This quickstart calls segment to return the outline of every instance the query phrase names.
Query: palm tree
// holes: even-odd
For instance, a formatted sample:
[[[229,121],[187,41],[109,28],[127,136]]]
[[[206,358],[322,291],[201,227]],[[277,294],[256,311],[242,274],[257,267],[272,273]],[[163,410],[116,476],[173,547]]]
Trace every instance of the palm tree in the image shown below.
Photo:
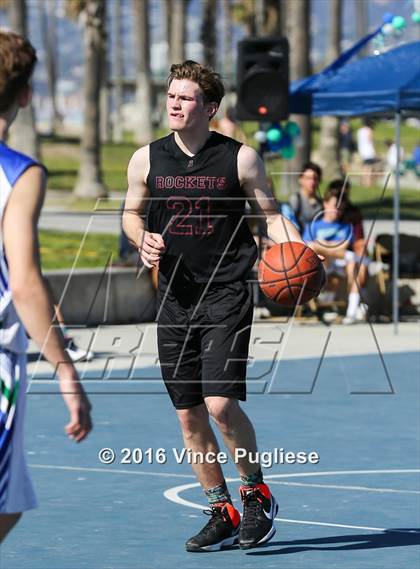
[[[191,0],[166,0],[166,7],[168,32],[168,56],[169,64],[176,62],[177,63],[184,61],[185,59],[186,27],[186,19],[189,2]]]
[[[213,0],[203,0],[203,5],[202,9],[203,11],[200,37],[203,47],[203,56],[205,64],[209,65],[214,68],[216,64],[216,4]]]
[[[120,143],[123,139],[123,118],[122,114],[123,96],[123,76],[124,76],[122,43],[121,32],[121,4],[118,0],[113,3],[114,11],[113,15],[114,31],[113,51],[114,57],[113,61],[114,65],[113,73],[114,79],[114,105],[113,126],[112,133],[114,142]]]
[[[255,35],[259,36],[266,35],[285,35],[286,31],[286,4],[287,0],[234,0],[233,18],[238,23],[244,25],[247,31],[247,35]]]
[[[233,45],[232,42],[233,36],[232,5],[231,0],[221,0],[223,13],[223,18],[222,22],[223,30],[223,74],[225,78],[229,78],[229,84],[232,80],[233,76],[233,66],[232,49]]]
[[[110,63],[108,59],[108,36],[106,26],[106,13],[108,4],[107,0],[105,0],[105,14],[102,53],[102,68],[100,76],[101,77],[100,94],[100,136],[101,142],[107,142],[111,140],[112,136],[111,127],[112,129],[110,112],[111,94],[111,89],[109,81],[110,67]]]
[[[85,108],[84,115],[84,128],[81,141],[81,155],[78,176],[74,192],[76,196],[93,198],[105,196],[108,192],[102,180],[100,152],[101,148],[99,127],[100,123],[100,94],[102,79],[105,45],[105,0],[68,0],[67,11],[70,16],[80,18],[83,23],[84,42],[85,48],[84,93]]]
[[[321,118],[320,161],[324,171],[325,179],[332,179],[340,177],[341,173],[339,158],[339,122],[338,118],[331,116],[326,116]],[[342,8],[342,0],[330,0],[329,5],[330,20],[328,53],[327,57],[329,63],[338,58],[340,53],[341,28]]]
[[[268,35],[277,35],[275,34],[285,35],[286,31],[286,0],[266,0],[266,11],[264,29],[264,33]]]
[[[150,61],[149,16],[149,7],[148,0],[135,0],[133,3],[134,31],[136,43],[137,60],[136,63],[136,115],[134,119],[134,133],[136,142],[140,145],[148,144],[153,139],[152,120],[152,95]]]
[[[290,45],[290,80],[293,81],[307,76],[310,72],[310,29],[309,25],[310,17],[310,0],[288,0],[287,5],[287,28]],[[297,174],[301,170],[302,164],[310,158],[311,146],[311,128],[310,117],[301,115],[292,115],[291,119],[295,121],[299,124],[301,132],[302,144],[295,158],[288,163],[289,172]]]
[[[27,108],[21,109],[10,131],[10,145],[14,148],[38,160],[40,154],[39,141],[36,130],[33,105],[31,103]],[[27,11],[26,0],[13,0],[8,2],[8,10],[10,26],[12,30],[23,36],[27,37]]]
[[[247,36],[256,36],[256,23],[255,2],[259,0],[233,0],[232,9],[232,18],[235,23],[245,26]]]
[[[356,31],[357,41],[367,35],[368,31],[367,5],[367,3],[363,1],[359,1],[354,3],[355,15],[356,27]],[[367,55],[367,49],[366,47],[358,52],[357,57],[362,58]]]
[[[51,131],[54,135],[60,126],[62,121],[57,106],[56,90],[57,78],[57,57],[56,24],[56,0],[44,0],[39,3],[40,19],[40,27],[43,40],[46,57],[46,64],[47,78],[49,90],[52,109],[51,126]]]

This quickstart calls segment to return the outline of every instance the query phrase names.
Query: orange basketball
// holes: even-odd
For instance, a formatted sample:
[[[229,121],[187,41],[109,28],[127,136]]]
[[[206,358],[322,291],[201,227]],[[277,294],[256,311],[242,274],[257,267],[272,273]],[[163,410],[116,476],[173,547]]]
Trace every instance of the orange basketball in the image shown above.
[[[319,294],[326,281],[325,272],[321,261],[314,251],[302,243],[294,242],[285,242],[271,247],[264,255],[259,263],[258,276],[261,289],[268,298],[284,306],[293,306],[305,303]]]

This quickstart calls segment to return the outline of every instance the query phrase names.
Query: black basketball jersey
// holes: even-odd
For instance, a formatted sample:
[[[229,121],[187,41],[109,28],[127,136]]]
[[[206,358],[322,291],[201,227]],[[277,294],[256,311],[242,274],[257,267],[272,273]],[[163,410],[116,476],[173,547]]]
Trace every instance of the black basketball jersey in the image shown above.
[[[146,181],[151,195],[147,218],[148,231],[162,234],[167,249],[160,262],[160,271],[169,279],[176,269],[176,278],[199,283],[206,282],[210,279],[214,282],[232,282],[246,278],[257,257],[257,247],[244,215],[246,200],[240,186],[237,165],[237,158],[241,143],[215,132],[211,132],[204,146],[192,158],[184,153],[175,142],[173,133],[150,144],[150,170]]]

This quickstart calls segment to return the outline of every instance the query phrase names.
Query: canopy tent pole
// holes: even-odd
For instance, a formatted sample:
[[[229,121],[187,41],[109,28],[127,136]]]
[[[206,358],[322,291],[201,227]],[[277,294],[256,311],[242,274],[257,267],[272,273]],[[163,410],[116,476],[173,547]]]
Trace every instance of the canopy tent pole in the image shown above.
[[[392,280],[392,307],[394,330],[394,334],[398,335],[399,305],[398,283],[399,271],[399,233],[400,201],[400,149],[401,139],[400,135],[401,125],[401,112],[397,111],[395,116],[396,120],[396,148],[397,152],[395,178],[395,188],[393,198],[394,226],[393,253],[393,265]]]

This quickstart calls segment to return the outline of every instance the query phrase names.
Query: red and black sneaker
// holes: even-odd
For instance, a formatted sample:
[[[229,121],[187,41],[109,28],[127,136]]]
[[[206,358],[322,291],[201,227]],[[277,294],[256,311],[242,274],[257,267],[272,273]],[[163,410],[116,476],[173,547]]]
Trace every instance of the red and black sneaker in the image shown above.
[[[210,510],[203,510],[204,514],[212,516],[208,522],[198,534],[190,538],[186,543],[186,550],[190,552],[213,551],[217,551],[224,547],[233,545],[238,542],[238,538],[240,523],[240,513],[229,503],[221,505],[213,505]]]
[[[278,511],[278,505],[266,484],[262,483],[253,487],[241,486],[240,493],[243,504],[243,514],[240,528],[239,539],[239,546],[243,549],[247,549],[252,548],[269,541],[275,535],[274,519]]]

